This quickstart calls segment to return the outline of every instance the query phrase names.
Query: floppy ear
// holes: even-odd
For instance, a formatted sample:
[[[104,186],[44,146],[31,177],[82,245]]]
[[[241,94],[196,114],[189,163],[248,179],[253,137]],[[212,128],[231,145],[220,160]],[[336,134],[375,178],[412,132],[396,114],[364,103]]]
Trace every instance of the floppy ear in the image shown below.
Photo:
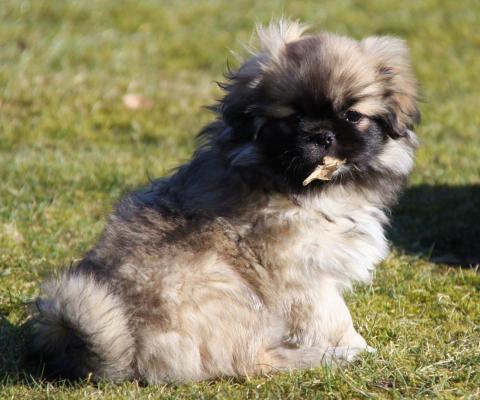
[[[228,82],[219,85],[225,90],[226,94],[222,100],[220,109],[225,122],[233,128],[236,135],[242,137],[254,137],[261,124],[258,111],[262,106],[261,101],[263,88],[262,83],[264,73],[272,66],[280,62],[287,43],[299,39],[307,27],[296,21],[283,20],[273,21],[266,27],[257,24],[256,31],[260,49],[256,50],[250,49],[253,57],[249,59],[236,71],[232,72],[227,75]]]
[[[246,138],[255,134],[255,120],[256,114],[255,112],[259,102],[259,84],[262,78],[262,71],[259,60],[259,56],[255,56],[247,61],[236,71],[231,72],[225,77],[229,80],[225,83],[220,84],[221,88],[225,90],[226,94],[220,102],[220,110],[223,120],[233,129],[235,136]]]
[[[417,92],[418,86],[411,67],[408,47],[404,41],[400,39],[391,37],[370,37],[361,42],[364,52],[370,57],[371,61],[376,67],[377,79],[384,89],[384,99],[388,113],[383,120],[392,138],[407,136],[407,130],[412,128],[420,119],[420,114],[417,105]]]

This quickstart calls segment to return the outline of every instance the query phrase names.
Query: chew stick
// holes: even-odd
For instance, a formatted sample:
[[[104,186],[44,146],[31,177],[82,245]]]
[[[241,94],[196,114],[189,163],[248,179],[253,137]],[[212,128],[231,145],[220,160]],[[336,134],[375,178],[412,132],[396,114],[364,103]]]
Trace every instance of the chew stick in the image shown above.
[[[341,165],[345,164],[346,160],[342,160],[329,156],[325,156],[324,159],[323,164],[317,166],[315,170],[303,181],[303,186],[306,186],[314,180],[319,179],[317,180],[322,180],[326,181],[331,180],[333,174]]]

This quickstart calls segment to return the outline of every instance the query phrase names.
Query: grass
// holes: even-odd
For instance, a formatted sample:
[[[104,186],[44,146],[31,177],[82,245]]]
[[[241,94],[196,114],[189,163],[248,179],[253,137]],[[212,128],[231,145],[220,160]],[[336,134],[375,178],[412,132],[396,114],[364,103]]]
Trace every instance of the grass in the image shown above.
[[[480,70],[480,3],[476,0],[450,1],[338,0],[334,2],[302,1],[152,1],[2,0],[0,10],[0,398],[48,398],[71,399],[94,398],[376,398],[480,398],[480,277],[478,269],[464,266],[480,264],[480,82],[477,75]],[[389,33],[405,38],[411,47],[414,66],[423,87],[422,124],[418,130],[422,143],[411,185],[393,215],[391,256],[379,268],[372,286],[360,289],[348,299],[358,329],[379,352],[376,356],[369,355],[343,370],[326,368],[241,380],[224,379],[196,384],[142,387],[135,383],[111,384],[51,384],[26,377],[21,364],[23,332],[21,327],[27,316],[25,304],[37,294],[40,280],[51,271],[73,262],[92,245],[104,226],[104,218],[121,193],[163,174],[191,155],[196,131],[212,117],[203,107],[221,94],[213,82],[222,78],[227,58],[235,65],[229,49],[241,50],[240,42],[248,40],[254,24],[282,14],[311,23],[314,27],[359,37]],[[154,103],[152,109],[126,110],[122,103],[123,94],[140,93]]]

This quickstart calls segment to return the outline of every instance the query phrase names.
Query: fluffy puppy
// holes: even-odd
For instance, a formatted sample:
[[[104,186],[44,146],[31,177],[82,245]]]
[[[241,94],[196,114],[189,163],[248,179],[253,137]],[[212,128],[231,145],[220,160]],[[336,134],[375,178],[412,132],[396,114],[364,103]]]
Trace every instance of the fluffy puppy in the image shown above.
[[[218,118],[201,132],[202,142],[192,159],[170,175],[124,198],[117,207],[97,245],[77,265],[46,284],[32,317],[33,336],[30,345],[31,355],[40,361],[48,375],[70,378],[92,376],[96,379],[138,379],[153,383],[202,380],[224,375],[237,376],[316,366],[333,360],[348,361],[369,347],[355,328],[341,293],[354,283],[369,281],[373,267],[387,255],[388,247],[383,231],[387,208],[394,202],[413,167],[416,138],[411,129],[420,116],[416,104],[416,88],[405,43],[397,38],[373,37],[360,41],[328,33],[302,37],[304,27],[294,22],[282,21],[257,30],[261,49],[227,78],[224,97],[214,109]],[[301,183],[328,158],[342,161],[326,180],[315,180],[306,186]]]

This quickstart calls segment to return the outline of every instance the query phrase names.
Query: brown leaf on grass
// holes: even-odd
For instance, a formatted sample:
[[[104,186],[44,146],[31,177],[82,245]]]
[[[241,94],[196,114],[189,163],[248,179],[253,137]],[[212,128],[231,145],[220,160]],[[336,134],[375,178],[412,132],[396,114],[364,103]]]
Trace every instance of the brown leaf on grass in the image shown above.
[[[151,100],[147,99],[142,95],[140,94],[131,93],[123,96],[122,100],[125,107],[126,108],[130,110],[147,109],[152,107],[153,106],[153,102]]]
[[[18,51],[21,52],[25,51],[27,48],[28,47],[26,42],[22,39],[18,39],[16,44],[17,46]]]

